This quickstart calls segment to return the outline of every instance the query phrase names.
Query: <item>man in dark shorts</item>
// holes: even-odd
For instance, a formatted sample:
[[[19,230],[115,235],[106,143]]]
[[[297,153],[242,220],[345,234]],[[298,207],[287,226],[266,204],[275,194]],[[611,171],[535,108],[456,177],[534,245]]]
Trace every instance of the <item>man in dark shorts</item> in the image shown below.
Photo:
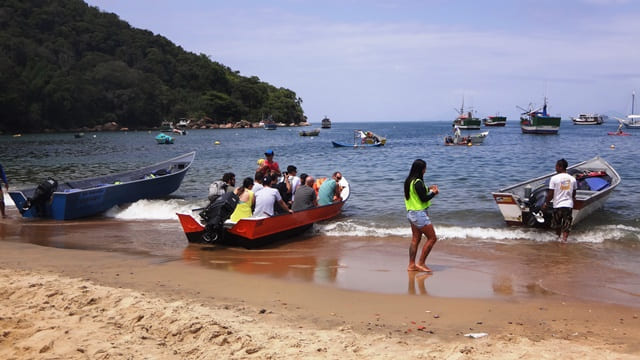
[[[565,171],[569,165],[565,159],[561,159],[557,161],[555,166],[557,174],[551,177],[548,190],[545,204],[543,205],[543,209],[547,207],[553,199],[553,214],[551,227],[555,229],[558,236],[562,236],[562,242],[566,242],[571,229],[571,225],[573,220],[572,215],[572,211],[576,197],[577,183],[576,179]]]

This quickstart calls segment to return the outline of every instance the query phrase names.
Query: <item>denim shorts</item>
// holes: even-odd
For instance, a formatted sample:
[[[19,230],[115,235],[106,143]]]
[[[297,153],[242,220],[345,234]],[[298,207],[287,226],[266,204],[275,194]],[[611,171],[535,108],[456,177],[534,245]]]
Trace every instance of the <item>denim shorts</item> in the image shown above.
[[[428,215],[428,213],[427,208],[423,210],[415,211],[411,210],[407,211],[407,218],[411,224],[415,225],[416,227],[421,228],[423,227],[431,224],[431,221]]]

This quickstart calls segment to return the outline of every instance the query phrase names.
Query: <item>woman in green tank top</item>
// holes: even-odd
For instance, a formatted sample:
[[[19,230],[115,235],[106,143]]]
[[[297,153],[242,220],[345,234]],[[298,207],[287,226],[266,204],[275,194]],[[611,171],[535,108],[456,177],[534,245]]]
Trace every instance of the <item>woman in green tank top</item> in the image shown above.
[[[416,159],[413,163],[409,174],[404,183],[404,196],[407,213],[407,217],[411,225],[412,235],[412,239],[409,251],[409,260],[408,271],[418,271],[429,272],[433,271],[426,264],[426,259],[435,244],[437,240],[435,231],[428,214],[428,208],[431,204],[431,199],[439,193],[437,185],[433,185],[427,188],[424,182],[423,178],[426,171],[426,162],[421,159]],[[428,238],[422,249],[418,263],[415,262],[419,245],[423,234]]]

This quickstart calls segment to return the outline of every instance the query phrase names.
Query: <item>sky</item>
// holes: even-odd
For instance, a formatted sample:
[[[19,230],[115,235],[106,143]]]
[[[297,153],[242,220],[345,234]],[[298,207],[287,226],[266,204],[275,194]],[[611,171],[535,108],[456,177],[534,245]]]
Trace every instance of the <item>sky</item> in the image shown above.
[[[255,76],[275,86],[291,89],[303,100],[302,107],[310,122],[317,123],[326,115],[333,121],[349,122],[454,120],[462,103],[481,118],[498,113],[516,120],[521,112],[517,107],[541,106],[546,95],[550,113],[567,120],[581,113],[601,113],[623,117],[631,112],[632,92],[640,90],[640,0],[369,0],[269,0],[180,0],[85,0],[90,5],[117,15],[132,26],[164,36],[187,51],[205,55],[245,76]]]

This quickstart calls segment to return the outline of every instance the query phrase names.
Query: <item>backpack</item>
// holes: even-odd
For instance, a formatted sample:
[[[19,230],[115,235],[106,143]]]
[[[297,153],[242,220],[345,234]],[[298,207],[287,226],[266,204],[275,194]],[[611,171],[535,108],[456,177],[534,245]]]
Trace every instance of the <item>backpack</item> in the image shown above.
[[[216,180],[210,185],[209,190],[208,198],[210,202],[214,202],[217,198],[225,194],[228,184],[227,184],[221,180]]]

